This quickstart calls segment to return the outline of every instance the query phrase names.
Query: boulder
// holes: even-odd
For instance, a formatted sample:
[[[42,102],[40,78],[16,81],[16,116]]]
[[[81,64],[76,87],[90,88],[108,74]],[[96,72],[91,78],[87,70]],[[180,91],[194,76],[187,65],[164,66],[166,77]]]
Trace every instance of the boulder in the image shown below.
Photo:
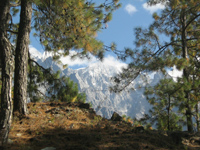
[[[122,121],[122,118],[118,113],[114,112],[111,118],[112,121]]]

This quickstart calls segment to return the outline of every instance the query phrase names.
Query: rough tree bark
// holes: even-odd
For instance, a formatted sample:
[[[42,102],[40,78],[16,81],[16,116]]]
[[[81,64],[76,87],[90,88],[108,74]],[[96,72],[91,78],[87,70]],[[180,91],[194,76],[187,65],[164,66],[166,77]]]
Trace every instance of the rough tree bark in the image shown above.
[[[15,63],[15,69],[14,88],[14,111],[18,111],[20,114],[25,115],[28,113],[27,110],[27,75],[28,59],[29,43],[29,39],[31,28],[32,8],[32,4],[30,0],[21,0],[21,4],[20,21],[18,35],[16,48]]]
[[[1,99],[1,104],[0,123],[0,146],[3,146],[7,141],[8,136],[10,127],[11,126],[12,116],[12,100],[11,93],[12,85],[13,65],[13,59],[12,55],[11,44],[7,37],[7,30],[10,16],[9,11],[10,13],[10,1],[8,0],[0,0],[0,52],[2,67],[2,80]]]
[[[186,14],[184,9],[183,8],[181,16],[182,32],[182,57],[188,61],[189,58],[188,55],[187,38],[186,23]],[[185,98],[187,99],[186,106],[186,112],[187,126],[189,132],[194,132],[193,125],[192,116],[192,112],[190,104],[190,95],[189,91],[185,91]],[[188,82],[189,78],[189,75],[187,67],[183,69],[183,76]]]

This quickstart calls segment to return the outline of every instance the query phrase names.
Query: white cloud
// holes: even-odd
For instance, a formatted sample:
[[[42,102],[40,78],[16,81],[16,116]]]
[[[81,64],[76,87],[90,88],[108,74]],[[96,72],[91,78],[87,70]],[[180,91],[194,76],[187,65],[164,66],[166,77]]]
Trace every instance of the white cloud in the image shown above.
[[[183,73],[184,72],[179,70],[174,66],[172,70],[167,72],[169,73],[168,74],[175,80],[173,81],[177,81],[177,77],[181,77]]]
[[[137,11],[136,7],[130,4],[128,4],[125,6],[125,10],[129,13],[127,14],[131,15]]]
[[[151,6],[146,3],[144,3],[143,6],[144,9],[148,11],[152,14],[157,11],[161,9],[164,9],[165,7],[166,6],[160,3],[155,5],[153,5]]]
[[[72,56],[78,53],[77,52],[72,50],[71,50],[68,56],[62,57],[61,56],[60,60],[63,64],[67,64],[69,68],[74,68],[78,69],[79,68],[83,68],[96,63],[101,62],[96,57],[90,54],[89,53],[90,59],[77,57],[73,59],[71,59],[71,55]],[[126,67],[126,64],[116,59],[115,57],[109,55],[105,57],[101,63],[106,64],[104,65],[114,66],[121,68],[122,67]],[[33,46],[29,46],[31,55],[37,60],[38,59],[42,59],[43,62],[46,58],[53,56],[52,55],[52,53],[47,52],[43,52],[43,53],[39,51],[34,47]]]
[[[29,50],[32,56],[36,58],[36,57],[40,59],[44,56],[42,56],[43,54],[36,49],[36,48],[31,45],[29,45]]]
[[[62,58],[60,59],[63,64],[66,64],[70,67],[77,66],[81,66],[79,67],[84,66],[88,66],[89,64],[97,62],[97,60],[94,56],[90,55],[89,54],[90,58],[91,59],[77,57],[73,59],[71,59],[71,56],[75,55],[77,53],[74,51],[70,51],[70,52],[69,56],[64,57],[60,57]]]
[[[120,68],[122,67],[126,67],[127,65],[127,64],[122,62],[118,60],[114,57],[110,55],[109,55],[105,57],[102,63],[106,65],[110,64],[108,65],[111,66],[116,66]]]
[[[113,56],[109,55],[104,58],[102,62],[95,57],[91,55],[90,54],[90,58],[89,60],[86,58],[80,59],[82,58],[76,57],[78,58],[72,59],[70,57],[71,55],[76,53],[75,51],[71,51],[69,56],[63,57],[60,59],[62,63],[67,64],[70,68],[74,68],[75,65],[77,69],[78,68],[83,68],[94,64],[95,65],[96,63],[100,63],[106,66],[108,65],[111,66],[116,67],[120,69],[120,68],[125,67],[128,65],[118,60]]]

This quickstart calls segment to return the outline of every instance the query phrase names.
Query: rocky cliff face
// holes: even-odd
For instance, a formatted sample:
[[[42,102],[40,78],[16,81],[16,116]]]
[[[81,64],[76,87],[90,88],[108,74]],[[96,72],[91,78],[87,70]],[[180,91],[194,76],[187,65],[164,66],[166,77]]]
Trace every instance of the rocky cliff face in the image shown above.
[[[90,102],[97,113],[98,114],[107,118],[111,117],[114,111],[120,114],[120,115],[124,115],[132,117],[140,118],[146,113],[147,113],[151,106],[146,100],[145,96],[143,94],[144,88],[137,88],[139,84],[142,87],[146,86],[144,82],[140,77],[136,79],[131,86],[135,88],[135,91],[127,90],[122,92],[118,94],[109,92],[109,87],[113,84],[110,79],[111,77],[120,72],[123,65],[110,64],[106,62],[99,62],[89,65],[88,67],[75,70],[69,68],[64,70],[58,65],[49,57],[45,57],[43,56],[39,57],[37,53],[37,62],[41,64],[44,67],[50,67],[56,71],[61,69],[63,75],[69,76],[74,82],[78,83],[79,88],[81,92],[85,92],[87,96],[87,102]],[[152,79],[148,78],[149,84],[154,84],[163,77],[157,72]],[[33,52],[32,56],[35,57]]]
[[[145,82],[139,77],[135,80],[131,86],[132,87],[136,89],[134,90],[127,90],[120,93],[113,93],[109,91],[109,87],[113,85],[113,84],[110,79],[116,74],[120,72],[121,70],[120,66],[110,65],[105,63],[97,62],[99,63],[92,64],[85,68],[76,70],[65,70],[63,71],[65,75],[70,76],[71,79],[78,83],[80,91],[85,92],[87,96],[87,102],[91,102],[92,105],[98,114],[103,116],[109,119],[114,111],[120,114],[120,115],[124,115],[132,117],[141,118],[144,114],[148,112],[151,106],[150,105],[147,101],[143,93],[144,92],[144,88],[138,88],[138,86],[144,87],[145,86]],[[162,74],[156,73],[152,79],[148,79],[149,84],[153,85],[157,82],[164,76],[160,75]]]

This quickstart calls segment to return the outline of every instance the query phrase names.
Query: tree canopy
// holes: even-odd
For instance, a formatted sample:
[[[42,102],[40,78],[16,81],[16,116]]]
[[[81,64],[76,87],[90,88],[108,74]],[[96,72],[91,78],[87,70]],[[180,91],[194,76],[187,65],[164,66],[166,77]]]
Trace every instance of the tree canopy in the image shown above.
[[[50,0],[1,0],[0,5],[0,23],[1,21],[0,30],[1,60],[2,74],[1,101],[0,132],[0,143],[6,143],[11,123],[12,111],[12,99],[11,95],[12,87],[12,78],[14,73],[14,110],[19,112],[23,115],[27,114],[26,104],[27,96],[27,80],[28,69],[32,73],[30,67],[34,64],[30,63],[31,59],[29,56],[29,45],[30,31],[35,30],[35,36],[39,37],[40,43],[44,46],[46,51],[51,51],[54,55],[54,59],[57,60],[60,56],[69,54],[69,50],[73,49],[77,51],[79,56],[87,56],[89,52],[99,57],[99,58],[103,58],[104,48],[102,42],[96,39],[96,33],[105,28],[104,25],[112,19],[112,12],[120,7],[119,0],[106,0],[102,3],[98,4],[92,1],[82,0],[60,0],[56,1]],[[62,78],[63,87],[59,89],[57,94],[62,96],[62,98],[77,100],[84,100],[86,95],[79,94],[77,90],[77,86],[67,78]],[[13,23],[13,17],[17,15],[19,16],[19,23]],[[69,92],[71,94],[66,94],[65,92]],[[35,77],[35,81],[39,80]],[[54,83],[53,86],[58,83]],[[70,91],[69,88],[73,88]]]
[[[177,69],[182,71],[183,73],[182,77],[178,78],[176,84],[182,87],[176,92],[183,92],[180,102],[182,103],[180,107],[184,107],[184,113],[187,121],[188,131],[193,131],[193,125],[192,120],[194,107],[193,106],[199,102],[192,99],[192,94],[197,96],[195,90],[199,91],[200,85],[199,79],[200,65],[200,47],[199,43],[200,37],[200,2],[197,0],[188,1],[186,0],[174,0],[170,1],[162,0],[148,0],[149,5],[154,5],[158,3],[162,3],[165,4],[165,9],[159,13],[153,13],[154,22],[147,29],[139,28],[135,28],[135,33],[136,39],[135,44],[136,48],[134,49],[126,48],[126,57],[130,57],[132,61],[127,68],[124,68],[122,73],[113,78],[116,84],[112,89],[114,92],[119,92],[128,86],[133,82],[136,77],[145,72],[149,72],[156,71],[160,70],[165,74],[175,66]]]
[[[92,1],[88,2],[85,0],[70,0],[48,1],[40,1],[34,0],[34,27],[36,31],[35,35],[39,37],[41,42],[45,47],[45,51],[52,51],[57,54],[59,50],[64,50],[63,55],[68,55],[70,49],[74,49],[79,50],[80,54],[86,55],[88,51],[89,52],[95,55],[102,55],[103,51],[103,43],[96,39],[97,33],[101,30],[106,27],[106,23],[108,23],[112,18],[112,12],[120,7],[119,0],[106,1],[103,3],[98,5]]]

